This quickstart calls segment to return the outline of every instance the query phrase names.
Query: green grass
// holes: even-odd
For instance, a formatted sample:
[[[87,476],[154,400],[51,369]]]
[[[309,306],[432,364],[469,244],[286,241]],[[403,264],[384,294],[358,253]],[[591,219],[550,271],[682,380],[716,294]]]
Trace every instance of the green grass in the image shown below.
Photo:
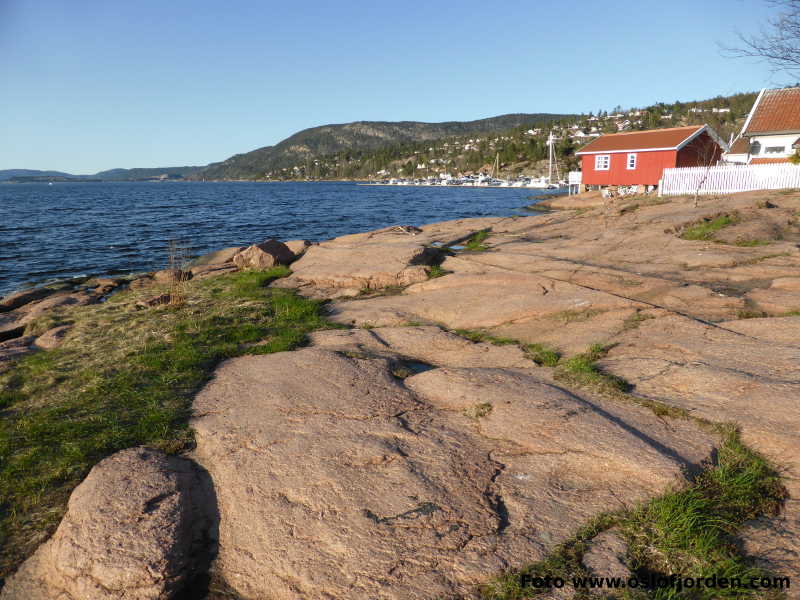
[[[557,366],[562,356],[555,350],[543,344],[528,344],[523,346],[523,348],[533,361],[537,364],[541,366],[553,367]]]
[[[504,345],[517,345],[518,341],[511,338],[499,337],[493,336],[482,331],[477,330],[459,329],[455,329],[453,333],[477,343],[483,342],[501,346]]]
[[[576,385],[595,387],[602,391],[610,391],[627,392],[630,386],[623,379],[604,372],[595,364],[608,353],[611,347],[599,344],[593,344],[587,352],[572,357],[566,360],[562,360],[559,365],[559,370],[556,374],[557,379]]]
[[[490,335],[485,332],[477,330],[455,329],[453,333],[477,343],[489,343],[500,346],[505,345],[516,345],[520,347],[530,359],[540,366],[546,366],[553,367],[557,365],[561,357],[557,351],[543,344],[526,344],[512,338],[498,337]]]
[[[482,243],[487,239],[489,235],[487,231],[478,231],[471,236],[465,245],[465,250],[473,252],[485,251],[490,248]]]
[[[520,600],[546,591],[521,587],[520,575],[524,573],[536,577],[561,577],[570,583],[572,577],[589,575],[581,560],[594,536],[615,526],[627,542],[629,550],[625,561],[634,573],[664,575],[675,573],[688,577],[712,576],[739,577],[744,581],[767,574],[746,560],[732,542],[734,536],[746,522],[759,516],[776,515],[787,495],[777,471],[762,457],[745,446],[734,429],[725,428],[715,463],[700,473],[694,482],[634,508],[596,517],[566,542],[558,546],[543,560],[526,566],[520,570],[503,574],[483,587],[483,597],[492,600]],[[642,590],[638,597],[658,600],[688,598],[695,600],[716,600],[722,598],[748,598],[771,597],[756,590],[723,588],[713,589],[694,588],[688,593],[666,588],[658,590]],[[577,597],[588,597],[584,590]]]
[[[434,265],[429,268],[428,273],[428,279],[438,278],[446,275],[451,272],[446,270],[439,265]]]
[[[716,232],[725,227],[739,222],[738,215],[732,215],[727,214],[717,216],[713,218],[707,218],[684,229],[680,237],[686,240],[711,240]]]
[[[569,387],[585,388],[603,395],[620,401],[632,403],[649,409],[658,416],[683,419],[691,417],[686,409],[667,404],[659,401],[641,397],[630,393],[631,387],[624,379],[605,372],[597,365],[597,361],[604,357],[613,346],[609,345],[594,344],[584,353],[577,355],[565,360],[561,358],[554,373],[554,378],[559,382]]]
[[[635,329],[639,327],[644,321],[655,318],[653,316],[643,313],[638,309],[636,309],[635,313],[626,318],[623,323],[622,330],[627,331]]]
[[[283,268],[271,271],[238,273],[186,284],[184,306],[137,310],[135,302],[144,292],[123,292],[101,305],[70,308],[49,316],[47,320],[73,324],[60,349],[30,355],[0,377],[0,527],[0,577],[6,575],[51,532],[62,516],[69,493],[95,463],[120,449],[143,444],[176,453],[192,447],[193,439],[188,423],[193,395],[207,382],[215,366],[224,359],[248,353],[265,353],[289,350],[302,344],[308,332],[328,326],[319,314],[319,303],[301,298],[290,291],[264,287],[270,281],[289,272]]]
[[[755,247],[759,246],[768,245],[772,242],[768,241],[762,240],[754,240],[752,239],[750,240],[741,239],[734,242],[734,246],[745,247]]]

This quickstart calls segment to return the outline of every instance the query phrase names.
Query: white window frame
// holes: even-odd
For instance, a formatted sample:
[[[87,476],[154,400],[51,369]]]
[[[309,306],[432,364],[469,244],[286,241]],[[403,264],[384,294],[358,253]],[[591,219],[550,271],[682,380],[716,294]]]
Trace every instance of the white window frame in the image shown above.
[[[599,154],[595,156],[595,171],[606,171],[610,170],[610,158],[611,158],[609,154]]]
[[[627,170],[634,170],[637,168],[638,160],[638,153],[627,153],[626,166]]]

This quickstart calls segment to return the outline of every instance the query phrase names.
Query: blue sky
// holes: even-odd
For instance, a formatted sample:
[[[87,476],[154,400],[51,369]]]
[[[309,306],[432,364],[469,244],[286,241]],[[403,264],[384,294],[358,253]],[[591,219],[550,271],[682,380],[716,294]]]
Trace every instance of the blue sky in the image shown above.
[[[515,112],[584,112],[665,101],[700,99],[779,83],[764,64],[721,56],[718,44],[735,40],[735,31],[754,32],[769,14],[762,0],[574,1],[439,2],[327,1],[306,0],[301,2],[173,0],[0,0],[0,168],[54,169],[89,174],[109,168],[204,164],[277,142],[304,127],[357,120],[468,120]]]

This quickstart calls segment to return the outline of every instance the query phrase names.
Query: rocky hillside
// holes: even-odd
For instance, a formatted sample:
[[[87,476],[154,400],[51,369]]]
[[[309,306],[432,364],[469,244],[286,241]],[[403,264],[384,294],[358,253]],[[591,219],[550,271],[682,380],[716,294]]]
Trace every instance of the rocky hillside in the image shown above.
[[[356,153],[394,146],[457,136],[495,133],[524,125],[542,124],[564,117],[564,115],[541,114],[512,114],[466,122],[423,123],[419,122],[359,122],[315,127],[301,131],[275,145],[236,155],[220,163],[212,163],[202,171],[194,175],[194,178],[219,179],[242,179],[263,178],[266,173],[301,164],[323,157],[343,153]]]
[[[515,600],[533,596],[532,578],[561,578],[567,585],[542,598],[586,598],[572,583],[585,576],[722,576],[777,586],[800,571],[800,411],[800,192],[790,190],[693,199],[641,197],[604,200],[597,194],[556,200],[563,210],[526,217],[466,219],[423,226],[397,226],[313,244],[270,241],[208,255],[183,270],[143,275],[101,303],[122,282],[92,281],[84,291],[30,290],[0,302],[1,343],[0,488],[4,494],[2,566],[8,577],[1,600],[112,600],[136,589],[138,598],[278,599]],[[726,588],[724,598],[776,598],[776,590]],[[635,598],[686,597],[642,585]],[[705,588],[691,598],[717,600],[719,589]]]

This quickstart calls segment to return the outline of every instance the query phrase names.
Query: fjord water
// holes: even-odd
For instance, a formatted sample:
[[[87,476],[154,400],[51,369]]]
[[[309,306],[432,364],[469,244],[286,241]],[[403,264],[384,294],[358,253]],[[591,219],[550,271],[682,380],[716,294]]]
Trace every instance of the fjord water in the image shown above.
[[[142,182],[138,183],[41,183],[0,185],[0,296],[24,285],[77,276],[139,272],[163,268],[167,265],[169,241],[176,240],[196,255],[228,246],[250,244],[271,237],[283,240],[302,238],[318,241],[345,234],[366,231],[390,225],[418,225],[457,218],[527,214],[521,207],[535,202],[532,197],[553,191],[511,188],[481,188],[394,186],[367,186],[341,182],[271,183]]]

